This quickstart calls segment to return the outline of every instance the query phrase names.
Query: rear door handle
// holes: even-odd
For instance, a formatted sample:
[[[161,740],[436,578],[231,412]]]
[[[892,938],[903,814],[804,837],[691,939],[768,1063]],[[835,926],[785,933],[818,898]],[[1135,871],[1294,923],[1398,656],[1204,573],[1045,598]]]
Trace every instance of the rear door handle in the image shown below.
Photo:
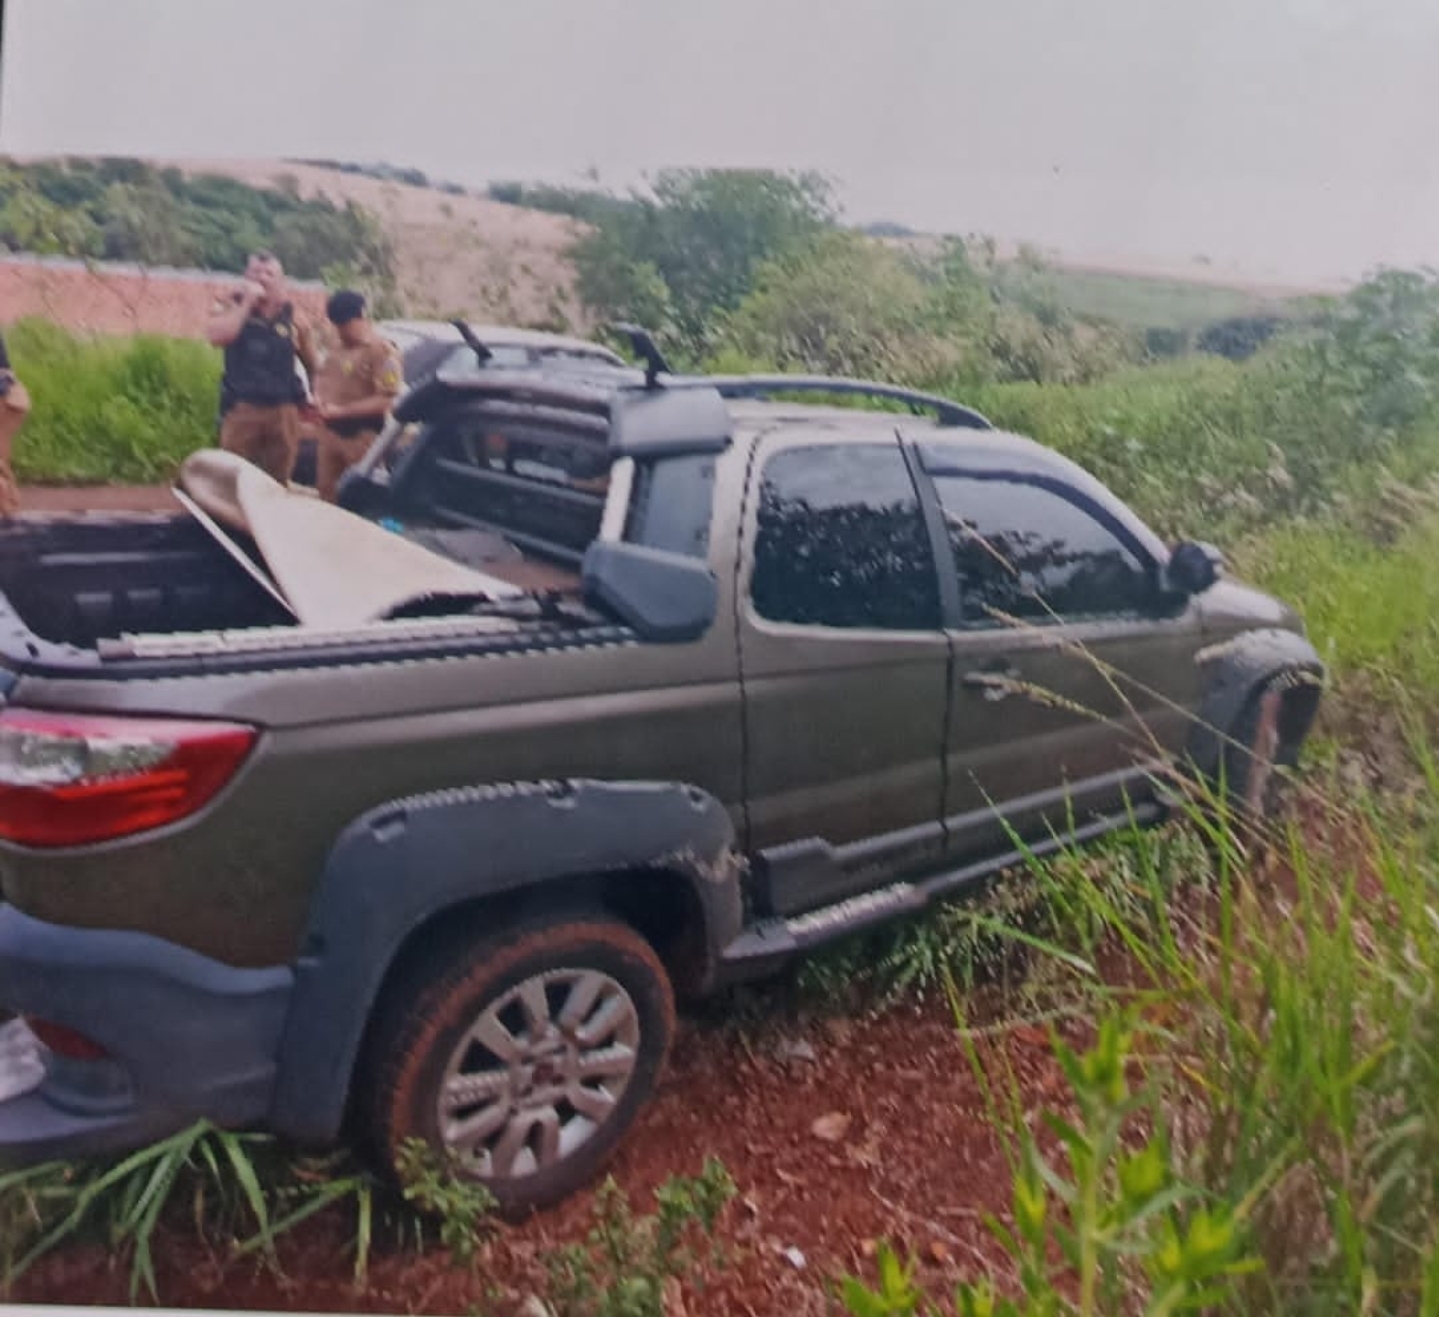
[[[986,700],[992,702],[1003,699],[1016,692],[1014,683],[1018,681],[1021,675],[1018,669],[1010,663],[1000,661],[981,668],[968,671],[962,675],[961,682],[966,688],[981,691]]]

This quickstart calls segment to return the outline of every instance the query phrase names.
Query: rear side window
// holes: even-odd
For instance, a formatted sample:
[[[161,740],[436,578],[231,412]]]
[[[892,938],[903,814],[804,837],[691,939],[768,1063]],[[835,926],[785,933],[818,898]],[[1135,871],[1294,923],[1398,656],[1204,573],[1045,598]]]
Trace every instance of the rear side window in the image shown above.
[[[770,621],[843,629],[934,630],[941,625],[936,568],[913,482],[897,443],[866,445],[820,445],[786,450],[769,459],[761,474],[751,593],[756,613]]]
[[[943,511],[960,586],[965,626],[1003,625],[1006,617],[1031,624],[1074,618],[1134,615],[1147,610],[1154,598],[1151,576],[1132,549],[1089,511],[1049,487],[1020,480],[938,475],[934,481]]]
[[[716,461],[711,455],[685,455],[638,463],[623,538],[645,546],[701,559],[708,557]]]
[[[478,409],[433,424],[417,453],[414,469],[406,469],[399,494],[448,525],[494,529],[522,549],[577,563],[600,529],[608,486],[610,460],[603,435],[486,413]]]

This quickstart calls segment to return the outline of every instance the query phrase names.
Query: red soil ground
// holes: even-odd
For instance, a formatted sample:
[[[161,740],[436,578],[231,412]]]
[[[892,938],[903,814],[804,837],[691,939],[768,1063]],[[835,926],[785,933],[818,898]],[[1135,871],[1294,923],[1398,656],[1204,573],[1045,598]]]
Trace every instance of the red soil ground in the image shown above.
[[[610,1169],[637,1208],[649,1210],[652,1190],[670,1174],[698,1174],[707,1156],[719,1157],[739,1187],[718,1232],[727,1259],[722,1267],[705,1266],[675,1293],[672,1311],[688,1317],[783,1314],[792,1317],[836,1311],[836,1279],[851,1270],[872,1278],[875,1242],[885,1238],[918,1255],[920,1281],[941,1295],[957,1281],[1004,1265],[981,1214],[1007,1211],[1010,1184],[1002,1147],[984,1115],[984,1103],[950,1016],[939,1003],[853,1020],[840,1018],[785,1024],[774,1009],[758,1024],[686,1020],[662,1089]],[[527,1295],[545,1292],[544,1255],[585,1237],[594,1193],[584,1192],[552,1212],[515,1226],[495,1227],[472,1269],[458,1268],[441,1252],[395,1251],[373,1259],[367,1286],[356,1288],[347,1246],[353,1222],[338,1213],[286,1239],[280,1249],[283,1279],[255,1262],[230,1263],[182,1232],[164,1237],[156,1251],[161,1300],[168,1306],[309,1311],[515,1314]],[[34,1303],[126,1304],[129,1271],[98,1248],[81,1248],[53,1256],[24,1279],[13,1298]],[[993,1074],[1011,1067],[1037,1103],[1061,1095],[1063,1086],[1044,1031],[1020,1026],[985,1045]]]

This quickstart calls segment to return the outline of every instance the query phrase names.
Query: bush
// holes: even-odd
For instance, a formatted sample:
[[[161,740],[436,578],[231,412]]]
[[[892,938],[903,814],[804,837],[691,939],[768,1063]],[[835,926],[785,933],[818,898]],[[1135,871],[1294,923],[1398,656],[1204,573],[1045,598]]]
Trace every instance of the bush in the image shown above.
[[[930,331],[931,293],[914,268],[900,254],[859,235],[835,230],[791,254],[766,263],[757,274],[755,286],[726,324],[724,340],[742,355],[770,360],[782,370],[918,382],[958,371],[965,354],[960,325],[949,338]]]
[[[32,395],[33,409],[15,444],[14,463],[19,480],[34,482],[146,482],[167,480],[190,452],[214,442],[221,366],[219,353],[204,343],[147,336],[123,339],[83,340],[42,321],[25,321],[5,336],[16,371]]]
[[[1051,1017],[1068,1016],[1067,1033],[1092,1041],[1085,1052],[1055,1032],[1052,1049],[1069,1085],[1063,1101],[1034,1122],[1025,1108],[1029,1092],[991,1038],[1005,1026],[968,1027],[959,991],[952,992],[960,1038],[984,1097],[987,1117],[1003,1133],[1013,1175],[1012,1208],[989,1225],[1004,1248],[1005,1265],[962,1282],[951,1311],[964,1317],[1092,1317],[1113,1313],[1350,1314],[1439,1312],[1439,1024],[1434,985],[1439,973],[1439,769],[1416,725],[1409,744],[1422,789],[1407,806],[1310,789],[1310,812],[1331,820],[1326,836],[1296,825],[1270,830],[1263,864],[1229,837],[1215,800],[1195,799],[1187,826],[1204,838],[1179,884],[1164,854],[1164,834],[1137,831],[1102,854],[1078,852],[1029,867],[1048,909],[1047,944],[1020,929]],[[843,1298],[855,1317],[940,1313],[895,1254],[882,1250],[876,1288],[850,1277]]]

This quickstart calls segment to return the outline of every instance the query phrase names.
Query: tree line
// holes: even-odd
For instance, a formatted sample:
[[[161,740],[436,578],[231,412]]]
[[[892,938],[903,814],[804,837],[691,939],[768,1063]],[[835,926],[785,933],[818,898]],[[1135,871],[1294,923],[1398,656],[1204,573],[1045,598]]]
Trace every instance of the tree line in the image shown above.
[[[1190,331],[1158,326],[1147,331],[1074,312],[1051,270],[1033,248],[1002,259],[993,240],[980,236],[924,239],[893,223],[855,228],[844,223],[831,180],[811,171],[669,169],[628,190],[504,182],[490,184],[489,199],[575,218],[588,227],[570,250],[580,299],[595,321],[633,320],[649,327],[677,360],[689,367],[790,369],[883,377],[927,387],[968,388],[988,382],[1085,383],[1129,366],[1196,352],[1244,360],[1293,327],[1272,314],[1232,317]],[[365,285],[385,313],[396,312],[394,247],[378,218],[358,204],[303,197],[293,176],[265,189],[219,175],[196,175],[128,158],[0,165],[0,244],[20,251],[233,271],[255,247],[271,247],[296,277]],[[313,160],[318,165],[421,186],[436,186],[421,170]]]
[[[395,249],[376,216],[354,204],[338,206],[326,198],[304,198],[292,178],[273,188],[260,188],[217,174],[196,174],[126,158],[0,164],[0,244],[12,251],[183,268],[239,271],[249,252],[262,247],[275,251],[291,274],[301,279],[360,280],[382,290],[394,286]]]
[[[1245,360],[1282,327],[1277,316],[1232,317],[1194,332],[1157,328],[1147,331],[1076,313],[1067,304],[1053,271],[1032,247],[1002,259],[994,240],[981,236],[927,239],[892,221],[855,228],[843,222],[831,182],[817,173],[758,170],[671,169],[627,191],[505,181],[489,186],[491,200],[578,218],[592,230],[572,250],[581,298],[598,320],[634,320],[651,328],[675,357],[689,365],[750,366],[884,376],[916,384],[962,386],[983,382],[1083,383],[1132,365],[1195,352]]]

